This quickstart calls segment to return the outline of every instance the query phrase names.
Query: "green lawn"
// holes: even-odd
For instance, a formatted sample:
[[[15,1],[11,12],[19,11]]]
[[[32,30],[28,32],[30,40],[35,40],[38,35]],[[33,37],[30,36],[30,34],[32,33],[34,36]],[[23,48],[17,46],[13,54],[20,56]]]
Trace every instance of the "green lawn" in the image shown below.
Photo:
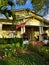
[[[5,58],[1,60],[0,61],[0,65],[49,65],[41,56],[33,52],[32,53],[26,54],[16,55],[18,56],[14,57]]]

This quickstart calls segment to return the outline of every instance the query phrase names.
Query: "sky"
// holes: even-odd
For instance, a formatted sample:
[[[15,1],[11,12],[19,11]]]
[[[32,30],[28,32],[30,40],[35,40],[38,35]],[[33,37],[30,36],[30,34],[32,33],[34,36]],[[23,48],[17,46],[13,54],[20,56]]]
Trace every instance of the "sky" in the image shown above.
[[[32,9],[32,5],[30,1],[31,0],[27,0],[26,4],[23,6],[17,6],[17,4],[15,8],[17,9],[20,8],[27,8]]]
[[[30,1],[32,0],[27,0],[26,4],[22,6],[21,4],[21,6],[17,5],[13,6],[13,9],[16,9],[14,10],[18,9],[27,8],[32,9],[32,5]],[[11,9],[10,5],[9,7],[8,5],[8,9]],[[15,3],[15,0],[14,1]]]
[[[49,14],[45,15],[47,16],[44,16],[45,19],[49,20]]]

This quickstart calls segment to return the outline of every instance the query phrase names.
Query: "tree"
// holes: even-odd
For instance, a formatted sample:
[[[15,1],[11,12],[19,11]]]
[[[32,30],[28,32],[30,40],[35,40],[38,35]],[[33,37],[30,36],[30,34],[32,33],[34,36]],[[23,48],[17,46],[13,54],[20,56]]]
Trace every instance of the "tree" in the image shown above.
[[[42,9],[45,4],[45,1],[47,0],[31,0],[31,2],[33,5],[33,7],[36,12]]]
[[[16,4],[20,5],[24,5],[25,4],[27,0],[17,0],[16,3]]]
[[[33,4],[33,9],[37,12],[43,9],[45,11],[44,13],[44,15],[46,11],[48,14],[49,4],[49,0],[31,0],[32,6]],[[45,9],[44,7],[45,5]]]
[[[0,0],[0,13],[6,16],[7,19],[10,19],[8,18],[12,16],[14,21],[16,20],[16,17],[12,10],[8,10],[7,7],[9,5],[12,7],[14,4],[15,3],[11,0]]]

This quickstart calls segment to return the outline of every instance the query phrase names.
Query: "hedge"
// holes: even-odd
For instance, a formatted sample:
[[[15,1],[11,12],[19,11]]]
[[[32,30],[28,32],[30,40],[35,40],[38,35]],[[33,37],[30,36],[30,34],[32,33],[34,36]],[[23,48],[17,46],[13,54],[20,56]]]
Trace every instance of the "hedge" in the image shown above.
[[[23,40],[22,38],[0,38],[0,44],[9,44],[14,43],[18,43],[18,42],[22,44]]]

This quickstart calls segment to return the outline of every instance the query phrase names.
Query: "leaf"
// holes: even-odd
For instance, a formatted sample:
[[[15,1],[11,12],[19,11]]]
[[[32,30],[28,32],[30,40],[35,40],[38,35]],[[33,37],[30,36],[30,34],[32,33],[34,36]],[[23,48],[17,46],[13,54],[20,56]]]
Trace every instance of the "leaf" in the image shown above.
[[[17,0],[16,3],[16,4],[20,5],[24,5],[25,4],[27,0]]]
[[[7,4],[7,0],[0,0],[0,8],[2,6],[6,6]]]
[[[13,4],[15,3],[11,0],[8,0],[8,4],[11,6],[15,5]]]
[[[47,0],[31,0],[32,5],[34,6],[34,10],[37,11],[41,10],[44,5],[45,5],[46,1]]]

